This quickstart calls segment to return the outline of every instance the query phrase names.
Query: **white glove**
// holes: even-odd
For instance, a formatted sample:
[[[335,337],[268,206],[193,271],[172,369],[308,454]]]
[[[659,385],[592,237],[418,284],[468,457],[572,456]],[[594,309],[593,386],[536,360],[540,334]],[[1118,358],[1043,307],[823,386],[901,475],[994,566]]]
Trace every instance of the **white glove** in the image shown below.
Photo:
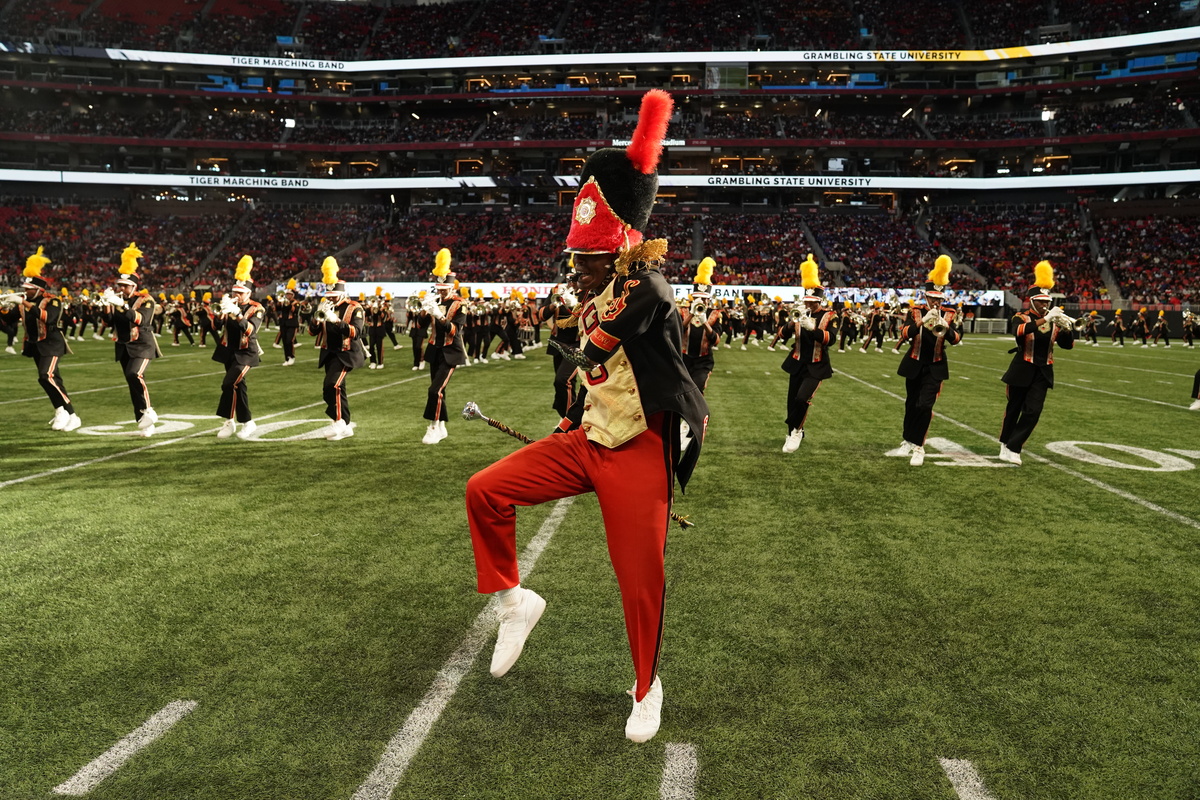
[[[812,331],[816,328],[816,322],[814,318],[810,316],[805,316],[800,319],[799,325],[805,330]]]
[[[219,313],[226,315],[240,315],[241,311],[240,308],[232,298],[230,294],[223,295],[219,304]]]
[[[578,301],[576,296],[570,288],[565,288],[560,295],[561,301],[567,308],[572,309],[577,305]]]
[[[336,311],[332,304],[326,304],[322,309],[321,319],[326,322],[331,323],[337,323],[341,322],[341,318]]]
[[[101,295],[103,302],[114,307],[124,309],[127,305],[124,297],[117,293],[111,288],[106,288]]]
[[[429,314],[435,319],[440,320],[444,319],[445,315],[445,309],[434,295],[427,295],[422,302],[422,309]]]
[[[1059,307],[1052,307],[1045,316],[1045,319],[1061,328],[1069,328],[1073,325],[1063,310]]]

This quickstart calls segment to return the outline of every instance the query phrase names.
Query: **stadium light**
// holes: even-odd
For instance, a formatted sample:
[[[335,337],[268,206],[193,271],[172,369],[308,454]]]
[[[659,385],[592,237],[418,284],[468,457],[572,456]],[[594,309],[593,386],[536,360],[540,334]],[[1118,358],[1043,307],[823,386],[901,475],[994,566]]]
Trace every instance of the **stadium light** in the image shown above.
[[[285,128],[293,128],[296,126],[296,122],[294,118],[286,118],[283,120]]]
[[[906,118],[913,113],[914,109],[915,108],[909,107],[902,115],[902,119]]]

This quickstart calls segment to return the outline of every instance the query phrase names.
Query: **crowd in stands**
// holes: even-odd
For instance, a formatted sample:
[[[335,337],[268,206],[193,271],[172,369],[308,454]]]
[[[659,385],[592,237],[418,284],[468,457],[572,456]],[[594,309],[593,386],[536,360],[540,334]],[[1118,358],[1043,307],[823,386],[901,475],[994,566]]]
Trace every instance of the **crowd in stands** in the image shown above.
[[[469,141],[483,121],[478,117],[466,119],[447,117],[424,117],[420,119],[411,119],[395,132],[397,142]]]
[[[774,139],[779,137],[778,120],[772,115],[756,115],[750,112],[730,112],[714,111],[704,122],[704,137],[720,139]]]
[[[712,257],[716,262],[713,278],[714,284],[747,284],[794,285],[799,283],[799,266],[810,250],[801,221],[794,215],[710,215],[701,217],[701,247],[704,255]]]
[[[1147,100],[1134,101],[1117,105],[1100,105],[1081,107],[1070,106],[1058,109],[1054,122],[1056,135],[1063,136],[1180,129],[1196,127],[1180,103],[1166,100]]]
[[[847,286],[894,288],[922,286],[938,254],[937,249],[917,234],[911,223],[886,214],[849,214],[828,213],[808,216],[805,220],[825,254],[826,261],[840,261],[846,266],[840,280]],[[961,288],[961,282],[956,275],[955,286]]]
[[[283,121],[276,116],[252,111],[209,111],[196,109],[183,114],[183,123],[174,134],[173,138],[192,140],[279,142],[285,130]]]
[[[830,137],[840,139],[916,139],[925,137],[911,115],[904,117],[899,114],[890,114],[886,115],[830,110],[827,114],[827,123]]]
[[[1069,206],[1014,206],[998,208],[935,208],[929,224],[936,241],[953,255],[955,261],[972,267],[984,277],[989,288],[1008,290],[1023,296],[1033,279],[1034,265],[1042,260],[1049,260],[1055,269],[1057,288],[1070,298],[1086,301],[1100,301],[1107,298],[1107,292],[1088,247],[1088,234],[1083,230],[1077,210]]]
[[[931,137],[936,140],[967,140],[976,141],[1014,139],[1043,138],[1047,136],[1046,125],[1040,120],[1019,120],[1001,117],[972,117],[937,114],[928,116],[924,123]]]
[[[179,119],[163,111],[150,111],[140,114],[132,114],[86,109],[20,110],[10,109],[0,109],[0,130],[39,134],[129,137],[165,137]]]
[[[854,7],[858,15],[859,28],[865,28],[874,38],[874,47],[880,49],[901,49],[924,48],[928,46],[930,31],[936,31],[942,38],[938,49],[956,49],[966,46],[966,34],[957,18],[955,4],[944,2],[940,0],[908,0],[901,11],[891,0],[855,0]]]
[[[695,114],[687,113],[679,113],[669,123],[666,139],[686,139],[695,138],[695,132],[699,118]],[[621,140],[626,140],[630,139],[636,127],[637,119],[619,120],[610,117],[605,134],[606,138]]]
[[[629,0],[617,12],[572,0],[465,0],[448,9],[441,4],[403,5],[332,2],[285,3],[280,0],[165,0],[154,4],[109,0],[96,4],[75,0],[14,0],[0,23],[9,41],[65,42],[144,49],[341,59],[393,59],[538,53],[541,39],[558,40],[568,52],[619,52],[763,49],[959,48],[969,41],[951,0],[917,0],[900,8],[883,0],[815,0],[803,3],[770,0]],[[1178,3],[1131,0],[1003,0],[995,3],[962,3],[976,47],[983,49],[1036,43],[1038,27],[1060,22],[1073,23],[1073,36],[1090,37],[1164,29],[1184,24]],[[277,41],[298,33],[294,45]]]
[[[373,144],[393,141],[397,122],[392,119],[347,122],[331,120],[313,120],[305,122],[298,122],[286,141],[300,143],[314,143],[344,145]]]
[[[525,134],[525,138],[537,140],[587,140],[599,138],[602,126],[599,119],[593,115],[581,115],[571,116],[561,115],[559,116],[545,116],[532,122]]]
[[[477,137],[479,141],[506,141],[518,136],[524,131],[528,123],[528,118],[508,116],[501,116],[489,114],[485,117],[486,123],[483,129]]]
[[[1096,218],[1095,223],[1102,250],[1106,255],[1124,297],[1136,304],[1179,304],[1183,302],[1200,303],[1200,221],[1195,217],[1184,218],[1163,216],[1119,219]]]

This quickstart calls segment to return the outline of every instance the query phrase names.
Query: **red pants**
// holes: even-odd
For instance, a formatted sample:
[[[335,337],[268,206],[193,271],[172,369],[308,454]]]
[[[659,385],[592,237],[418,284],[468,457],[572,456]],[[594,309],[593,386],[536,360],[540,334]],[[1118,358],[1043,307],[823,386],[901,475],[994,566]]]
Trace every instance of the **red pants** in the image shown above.
[[[519,582],[515,506],[528,506],[595,491],[603,515],[610,559],[620,588],[628,638],[636,676],[636,699],[641,701],[654,680],[661,646],[664,605],[664,554],[674,480],[665,428],[669,415],[656,413],[647,419],[649,429],[614,450],[589,441],[582,430],[552,435],[526,446],[472,476],[467,485],[466,501],[480,593],[491,593],[516,586]]]

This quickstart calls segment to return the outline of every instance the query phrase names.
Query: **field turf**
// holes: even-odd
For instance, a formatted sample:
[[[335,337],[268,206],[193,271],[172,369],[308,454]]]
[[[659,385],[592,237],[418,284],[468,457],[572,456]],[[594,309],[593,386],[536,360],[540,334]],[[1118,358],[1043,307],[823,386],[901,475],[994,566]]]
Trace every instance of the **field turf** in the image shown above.
[[[526,580],[550,605],[516,667],[500,681],[487,674],[493,631],[396,784],[394,798],[655,798],[690,789],[663,778],[668,743],[694,747],[696,798],[957,798],[940,758],[970,761],[992,799],[1184,800],[1200,794],[1200,412],[1186,411],[1197,350],[1090,347],[1059,354],[1056,387],[1019,469],[996,461],[1009,339],[971,335],[953,351],[924,467],[882,454],[900,443],[903,385],[891,352],[833,354],[836,375],[817,392],[800,451],[785,455],[783,352],[721,348],[708,390],[712,421],[698,471],[675,507],[697,526],[669,533],[667,619],[661,670],[666,697],[660,735],[641,746],[622,738],[633,675],[595,497],[573,502]],[[554,425],[549,355],[459,369],[449,387],[450,437],[434,447],[420,444],[428,372],[412,372],[408,350],[388,351],[386,370],[355,370],[348,382],[357,435],[341,442],[291,438],[322,428],[321,377],[309,344],[288,369],[274,348],[248,379],[259,424],[309,421],[264,431],[261,441],[216,440],[220,371],[207,350],[171,346],[147,371],[154,408],[175,428],[146,439],[134,436],[129,398],[109,342],[85,341],[64,361],[63,376],[85,426],[107,436],[55,432],[31,359],[0,356],[0,799],[41,799],[172,701],[195,700],[196,709],[89,792],[97,800],[352,798],[481,614],[462,495],[469,475],[520,445],[496,430],[456,415],[468,399],[513,428],[540,437]],[[554,505],[519,510],[520,546],[535,537]]]

